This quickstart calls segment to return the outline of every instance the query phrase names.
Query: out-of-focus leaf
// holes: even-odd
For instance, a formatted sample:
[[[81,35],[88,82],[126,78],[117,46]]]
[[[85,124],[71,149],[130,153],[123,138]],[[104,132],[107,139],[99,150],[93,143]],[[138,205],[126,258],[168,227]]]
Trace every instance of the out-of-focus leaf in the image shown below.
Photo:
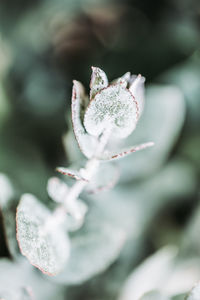
[[[6,287],[1,290],[0,288],[0,299],[4,300],[29,300],[33,299],[31,291],[29,291],[29,289],[25,287],[22,287],[14,290],[10,290],[10,288]]]
[[[194,130],[199,130],[199,126],[200,120],[199,122],[200,100],[199,102],[200,84],[199,80],[200,72],[200,60],[198,56],[194,54],[194,55],[184,62],[180,64],[166,72],[158,78],[163,82],[170,84],[174,84],[180,88],[184,95],[187,103],[187,126],[186,131],[190,130],[191,132]]]
[[[183,96],[179,89],[171,86],[155,86],[147,87],[146,103],[143,114],[133,134],[127,138],[126,143],[130,145],[133,144],[139,144],[145,141],[152,141],[156,144],[150,149],[146,150],[146,152],[138,152],[119,161],[120,168],[122,171],[122,180],[124,181],[142,177],[151,174],[161,166],[167,158],[178,137],[183,124],[185,113],[185,108]]]
[[[17,225],[17,238],[21,252],[28,258],[31,264],[38,268],[44,273],[50,275],[54,275],[63,269],[64,265],[68,259],[70,246],[69,241],[67,235],[63,230],[61,226],[57,225],[55,221],[53,224],[49,223],[47,229],[45,226],[48,221],[51,217],[50,211],[37,200],[34,196],[29,194],[24,194],[22,198],[17,209],[17,215],[16,219]]]
[[[146,293],[140,298],[137,300],[170,300],[170,298],[167,298],[169,297],[163,295],[158,291],[154,290],[156,291],[151,291]]]
[[[88,106],[84,116],[84,124],[86,129],[88,133],[95,136],[99,136],[101,134],[107,129],[111,127],[112,129],[112,134],[120,138],[128,136],[134,129],[136,125],[138,117],[138,113],[137,104],[134,98],[129,90],[123,88],[120,84],[115,84],[117,85],[112,85],[100,91],[90,102],[89,106]]]
[[[55,285],[54,283],[47,280],[45,275],[43,275],[34,268],[30,264],[27,260],[21,257],[17,262],[12,261],[7,259],[0,259],[0,291],[6,289],[6,292],[11,291],[18,290],[24,287],[28,287],[32,291],[33,295],[33,299],[42,300],[46,299],[51,300],[64,300],[65,298],[64,292],[64,288],[60,286]],[[7,299],[10,300],[10,298]]]
[[[108,217],[99,205],[95,204],[90,208],[83,227],[71,236],[71,256],[63,272],[54,277],[50,278],[54,281],[64,284],[79,284],[102,272],[112,264],[118,256],[125,241],[125,232],[110,222]]]
[[[199,300],[200,298],[200,284],[197,284],[192,290],[189,295],[186,299],[187,300]]]
[[[165,281],[169,275],[172,270],[173,261],[177,254],[177,248],[175,247],[169,246],[162,249],[142,263],[142,265],[138,267],[128,279],[125,284],[124,288],[122,290],[119,300],[126,300],[139,299],[144,294],[152,290],[157,289],[165,284]],[[147,297],[143,299],[148,299]]]
[[[186,258],[181,257],[180,252],[179,253],[179,257],[178,255],[177,260],[175,260],[173,270],[169,275],[167,279],[161,289],[164,293],[171,297],[173,297],[176,295],[182,295],[188,292],[193,287],[194,283],[198,281],[200,277],[200,261],[199,257],[191,257],[191,255]]]

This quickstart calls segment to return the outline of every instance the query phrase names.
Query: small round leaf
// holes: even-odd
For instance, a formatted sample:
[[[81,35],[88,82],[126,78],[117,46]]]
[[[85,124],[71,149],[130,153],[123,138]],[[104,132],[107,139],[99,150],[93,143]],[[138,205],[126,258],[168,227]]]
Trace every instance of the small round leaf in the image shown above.
[[[55,223],[57,222],[52,223],[53,226],[50,226],[50,221],[47,228],[45,227],[46,221],[50,219],[51,215],[50,211],[36,199],[32,194],[26,194],[22,196],[21,200],[17,209],[17,215],[16,219],[17,225],[17,238],[19,245],[22,254],[28,258],[31,264],[38,268],[44,273],[50,275],[54,275],[58,273],[63,267],[67,260],[69,256],[69,248],[70,250],[69,241],[67,235],[60,226]]]
[[[93,100],[91,100],[84,117],[84,124],[86,129],[88,133],[95,136],[99,136],[103,131],[109,127],[112,127],[113,131],[113,135],[118,137],[123,138],[129,135],[135,128],[137,121],[138,117],[138,113],[137,104],[133,96],[130,91],[124,88],[119,84],[115,84],[117,85],[112,85],[104,89],[97,93]]]

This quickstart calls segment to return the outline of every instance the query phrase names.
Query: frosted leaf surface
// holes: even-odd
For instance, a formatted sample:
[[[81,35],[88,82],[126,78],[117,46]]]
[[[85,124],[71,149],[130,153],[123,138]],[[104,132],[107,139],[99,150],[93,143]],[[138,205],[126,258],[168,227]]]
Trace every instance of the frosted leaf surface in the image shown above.
[[[84,155],[88,158],[92,157],[96,144],[96,139],[92,136],[88,135],[85,130],[82,123],[81,116],[85,108],[86,103],[85,96],[84,88],[80,82],[74,80],[73,84],[72,99],[72,104],[71,108],[72,114],[72,120],[74,133],[79,146]]]
[[[65,198],[67,195],[69,191],[69,189],[66,183],[65,183],[58,178],[57,177],[53,177],[48,180],[47,189],[48,194],[51,198],[51,199],[55,201],[55,202],[62,203]]]
[[[97,67],[92,67],[92,72],[90,86],[91,91],[90,92],[90,99],[94,98],[94,97],[99,91],[108,86],[108,80],[106,75],[104,71]]]
[[[196,285],[192,290],[189,295],[186,299],[187,300],[199,300],[200,298],[200,283]]]
[[[99,159],[104,160],[112,160],[119,159],[125,156],[130,155],[130,154],[135,152],[138,151],[145,149],[149,147],[151,147],[155,144],[152,142],[148,142],[150,143],[146,143],[135,146],[130,147],[126,149],[122,150],[118,152],[113,152],[105,151],[99,158]]]
[[[28,258],[31,264],[38,268],[44,273],[50,275],[54,275],[61,270],[68,259],[69,255],[69,248],[70,250],[69,241],[67,235],[55,222],[51,228],[44,228],[45,222],[50,219],[51,214],[49,210],[36,199],[33,195],[29,194],[22,195],[22,197],[17,210],[17,215],[16,219],[17,223],[17,238],[21,252]]]
[[[88,212],[83,227],[72,236],[70,240],[71,242],[71,255],[67,265],[61,273],[51,278],[54,281],[64,284],[79,284],[102,272],[108,268],[116,259],[118,257],[125,242],[126,236],[125,231],[111,223],[109,219],[102,210],[99,205],[94,204]]]
[[[55,169],[60,173],[64,175],[66,175],[77,180],[82,180],[87,181],[87,179],[82,176],[79,171],[73,170],[69,168],[59,167]]]
[[[106,128],[112,127],[112,133],[119,138],[123,138],[129,135],[135,128],[137,121],[138,117],[137,104],[129,90],[123,88],[120,84],[116,84],[108,87],[99,92],[90,103],[85,113],[84,120],[84,124],[86,129],[88,133],[95,136],[99,136]]]

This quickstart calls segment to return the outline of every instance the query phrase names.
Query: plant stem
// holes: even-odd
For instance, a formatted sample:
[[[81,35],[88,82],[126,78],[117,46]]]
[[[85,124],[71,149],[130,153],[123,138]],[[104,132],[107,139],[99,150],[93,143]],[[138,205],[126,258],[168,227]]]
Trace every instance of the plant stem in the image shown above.
[[[76,181],[76,183],[71,187],[62,204],[57,207],[53,213],[52,218],[55,219],[59,219],[59,223],[63,221],[66,215],[66,212],[70,212],[71,215],[78,221],[80,221],[83,217],[82,215],[77,208],[77,200],[80,194],[87,185],[90,180],[97,170],[99,166],[100,162],[98,158],[104,150],[108,142],[112,129],[110,126],[101,136],[94,155],[91,159],[88,160],[85,166],[86,167],[80,170],[85,173],[85,175],[88,180],[89,181],[82,180]]]

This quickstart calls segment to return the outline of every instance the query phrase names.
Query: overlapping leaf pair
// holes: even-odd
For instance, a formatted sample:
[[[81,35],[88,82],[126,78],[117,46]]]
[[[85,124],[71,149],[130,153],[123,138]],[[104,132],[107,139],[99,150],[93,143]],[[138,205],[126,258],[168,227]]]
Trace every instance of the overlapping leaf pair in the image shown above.
[[[107,130],[111,130],[110,138],[124,138],[131,134],[135,128],[140,117],[141,116],[144,104],[144,84],[145,78],[140,75],[137,76],[133,75],[131,76],[130,72],[115,80],[109,85],[106,74],[100,69],[92,66],[92,75],[90,85],[90,98],[85,93],[84,88],[80,82],[74,80],[72,99],[72,120],[74,133],[80,148],[84,155],[88,158],[94,157],[98,146],[98,138]],[[140,146],[133,146],[119,152],[103,152],[98,158],[101,160],[106,160],[115,159],[153,145],[153,143],[147,143]]]

